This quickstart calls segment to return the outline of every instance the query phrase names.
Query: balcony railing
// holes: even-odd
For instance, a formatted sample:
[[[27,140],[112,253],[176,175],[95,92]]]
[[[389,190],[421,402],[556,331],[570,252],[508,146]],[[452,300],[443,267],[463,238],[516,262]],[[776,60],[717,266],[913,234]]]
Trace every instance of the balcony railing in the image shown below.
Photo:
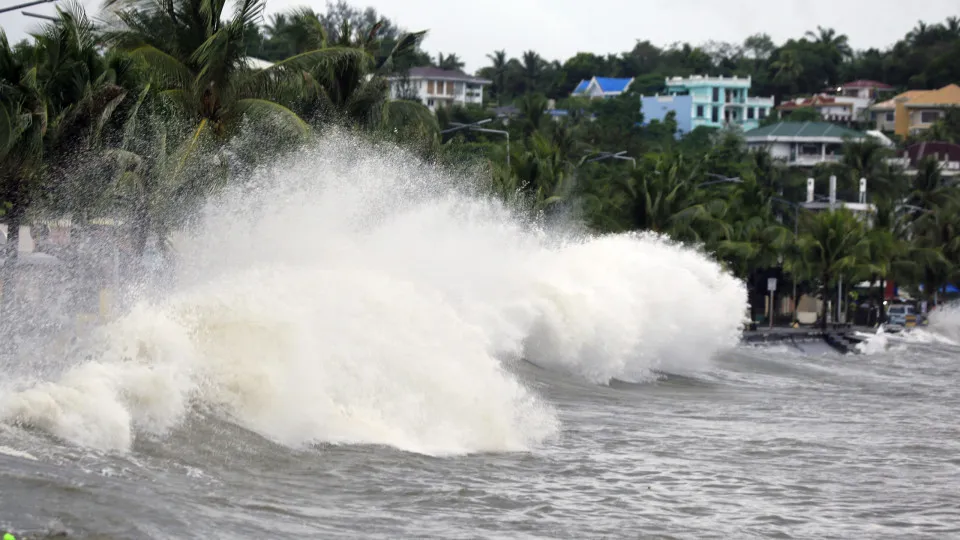
[[[842,158],[842,156],[829,154],[825,156],[818,154],[799,154],[801,155],[794,156],[786,162],[787,164],[793,166],[813,166],[825,163],[838,163]]]
[[[755,97],[751,96],[746,98],[745,104],[749,106],[763,106],[774,107],[774,98],[770,97]]]

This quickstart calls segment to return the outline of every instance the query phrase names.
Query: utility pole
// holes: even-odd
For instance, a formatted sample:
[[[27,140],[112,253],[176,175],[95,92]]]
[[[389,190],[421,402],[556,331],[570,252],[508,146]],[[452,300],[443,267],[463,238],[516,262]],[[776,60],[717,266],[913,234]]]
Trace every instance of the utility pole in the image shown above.
[[[494,119],[490,118],[467,124],[456,122],[451,122],[450,125],[455,127],[444,130],[440,132],[442,135],[462,130],[464,130],[503,135],[506,137],[506,162],[508,169],[510,166],[510,136],[508,131],[483,128],[477,127],[493,121]]]

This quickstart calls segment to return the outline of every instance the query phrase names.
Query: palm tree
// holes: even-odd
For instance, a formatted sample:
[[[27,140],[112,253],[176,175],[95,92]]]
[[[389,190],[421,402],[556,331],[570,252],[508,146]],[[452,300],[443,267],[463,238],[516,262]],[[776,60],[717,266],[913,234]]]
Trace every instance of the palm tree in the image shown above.
[[[506,92],[505,83],[508,64],[508,59],[505,50],[498,50],[491,54],[486,55],[492,61],[493,77],[493,91],[497,98],[498,105],[503,105],[503,98]]]
[[[547,101],[545,97],[539,94],[526,94],[518,102],[520,113],[523,117],[523,129],[524,137],[529,137],[540,130],[544,124],[546,117]]]
[[[506,198],[537,211],[544,211],[567,199],[574,187],[574,166],[564,156],[561,150],[540,132],[536,132],[526,140],[524,145],[512,153],[510,169],[500,166],[495,166],[494,187],[495,191]]]
[[[3,257],[9,266],[16,261],[20,230],[28,208],[36,193],[43,157],[44,142],[49,126],[48,103],[37,75],[37,68],[30,65],[29,51],[12,49],[9,45],[5,33],[0,29],[0,202],[4,207],[4,219],[7,225],[8,236],[3,248]]]
[[[455,52],[445,56],[443,53],[438,53],[436,62],[436,66],[440,69],[452,71],[461,71],[465,65],[463,61],[458,56]]]
[[[841,34],[838,35],[834,29],[830,28],[825,28],[818,25],[817,32],[809,31],[805,32],[805,37],[811,41],[821,46],[832,56],[836,55],[842,59],[852,57],[852,49],[849,44],[848,36]]]
[[[724,203],[722,199],[698,190],[697,185],[701,174],[697,167],[680,154],[652,154],[645,157],[634,171],[622,181],[622,187],[628,197],[626,206],[634,228],[666,234],[677,240],[695,243],[701,243],[714,237],[729,236],[728,226],[715,217],[723,213],[722,207]]]
[[[265,29],[267,36],[264,46],[265,60],[281,60],[303,52],[325,48],[328,38],[319,14],[310,8],[299,8],[290,12],[272,15]]]
[[[790,93],[796,92],[797,86],[797,81],[803,72],[803,66],[796,51],[788,49],[780,51],[776,60],[771,64],[771,68],[775,70],[773,80],[779,84],[788,88]]]
[[[902,192],[904,185],[904,178],[888,164],[888,158],[893,157],[893,153],[872,137],[857,141],[848,141],[843,146],[840,164],[841,174],[847,177],[849,186],[858,186],[860,178],[866,178],[870,184],[870,191],[875,197],[888,198]]]
[[[531,50],[523,53],[522,58],[522,68],[524,85],[526,93],[535,92],[539,89],[542,75],[544,70],[545,64],[544,59],[536,52]]]
[[[230,20],[221,20],[226,4],[225,0],[163,0],[153,3],[145,3],[134,0],[108,0],[106,6],[116,18],[116,25],[105,34],[109,42],[145,62],[152,72],[153,82],[165,100],[185,117],[196,122],[187,144],[194,149],[207,140],[222,142],[234,133],[245,116],[275,118],[277,127],[296,136],[308,133],[308,125],[290,109],[274,99],[286,95],[293,84],[303,80],[303,71],[320,66],[333,66],[345,62],[356,61],[363,56],[363,51],[343,48],[326,48],[303,52],[264,69],[255,69],[248,64],[244,39],[247,28],[257,23],[264,8],[264,0],[241,0]]]
[[[797,244],[798,249],[796,266],[819,278],[821,289],[822,308],[820,321],[822,328],[826,330],[827,308],[830,287],[836,284],[839,278],[850,276],[869,260],[870,246],[866,226],[847,208],[811,214],[806,221]]]
[[[400,59],[414,52],[426,31],[403,34],[391,50],[385,55],[377,56],[381,46],[378,34],[380,26],[376,25],[367,33],[356,33],[344,21],[331,50],[359,52],[335,62],[322,63],[306,71],[301,95],[295,102],[295,107],[304,117],[330,123],[341,123],[370,130],[379,129],[391,134],[416,137],[433,145],[439,138],[439,128],[435,116],[422,104],[407,100],[390,100],[390,84],[386,76]]]

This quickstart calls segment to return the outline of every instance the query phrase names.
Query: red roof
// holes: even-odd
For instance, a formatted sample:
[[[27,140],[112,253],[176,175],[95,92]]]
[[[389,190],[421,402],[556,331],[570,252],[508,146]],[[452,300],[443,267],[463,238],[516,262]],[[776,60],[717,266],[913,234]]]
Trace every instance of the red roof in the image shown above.
[[[892,90],[893,87],[884,83],[872,80],[858,80],[847,83],[841,85],[841,88],[847,89],[868,88],[874,88],[882,90]]]
[[[960,145],[945,142],[936,141],[932,142],[926,142],[916,143],[910,146],[906,149],[906,153],[912,164],[927,156],[936,156],[939,160],[956,161],[960,161]]]
[[[792,101],[785,102],[776,108],[782,110],[789,110],[797,108],[805,108],[829,105],[834,104],[837,100],[833,97],[820,95],[816,95],[809,98],[805,98],[802,102]],[[848,105],[845,102],[844,105]]]

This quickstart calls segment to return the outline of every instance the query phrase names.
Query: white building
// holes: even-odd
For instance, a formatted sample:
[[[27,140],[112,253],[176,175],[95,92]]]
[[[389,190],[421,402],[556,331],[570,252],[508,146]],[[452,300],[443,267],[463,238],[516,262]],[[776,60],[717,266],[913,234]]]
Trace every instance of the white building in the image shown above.
[[[781,122],[745,132],[744,137],[748,147],[754,149],[767,149],[773,157],[783,161],[789,166],[811,167],[819,164],[839,162],[842,157],[842,145],[846,140],[859,141],[869,136],[860,132],[825,122]]]
[[[803,97],[782,103],[778,108],[781,114],[787,114],[798,109],[812,109],[818,112],[823,121],[847,123],[867,120],[869,116],[868,109],[874,101],[869,98],[857,96],[831,96],[823,94],[818,94],[811,97]]]
[[[464,105],[483,105],[483,88],[487,85],[491,85],[492,81],[471,76],[459,71],[452,71],[431,67],[417,67],[409,70],[407,74],[388,77],[390,84],[390,99],[418,99],[433,112],[440,106]]]

